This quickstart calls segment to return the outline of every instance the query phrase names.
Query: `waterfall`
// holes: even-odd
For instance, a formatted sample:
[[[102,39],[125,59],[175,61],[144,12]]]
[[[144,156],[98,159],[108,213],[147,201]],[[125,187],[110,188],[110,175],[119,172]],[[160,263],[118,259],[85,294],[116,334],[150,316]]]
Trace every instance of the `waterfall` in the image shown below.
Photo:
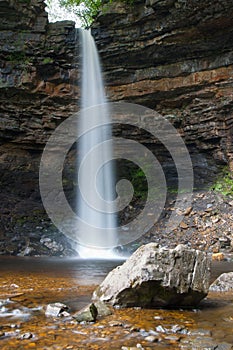
[[[106,141],[111,139],[111,131],[110,116],[104,90],[99,59],[98,54],[94,40],[89,30],[81,30],[82,54],[81,112],[78,127],[78,182],[77,205],[77,212],[79,219],[77,231],[79,245],[77,249],[81,257],[88,258],[104,258],[112,256],[112,248],[117,245],[117,228],[116,211],[113,202],[115,198],[115,185],[112,162],[112,149]]]

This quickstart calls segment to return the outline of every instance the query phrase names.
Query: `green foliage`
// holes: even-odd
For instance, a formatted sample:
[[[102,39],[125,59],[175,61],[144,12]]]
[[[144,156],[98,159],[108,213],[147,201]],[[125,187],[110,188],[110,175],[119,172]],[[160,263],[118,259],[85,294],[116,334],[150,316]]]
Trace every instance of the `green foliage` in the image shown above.
[[[134,196],[138,198],[145,199],[146,199],[148,190],[146,177],[145,174],[141,168],[140,168],[135,169],[137,170],[133,169],[129,172],[131,173],[132,184],[134,188]]]
[[[43,59],[42,63],[45,64],[50,64],[54,62],[52,58],[48,57],[47,57]]]
[[[217,192],[219,192],[224,195],[227,196],[233,197],[233,175],[228,168],[225,167],[217,179],[213,187],[213,190]]]
[[[59,0],[60,6],[65,8],[72,12],[79,17],[84,27],[89,27],[93,20],[102,8],[108,4],[109,4],[117,0],[107,0],[109,1],[103,0]],[[120,0],[131,5],[133,4],[134,0]],[[48,3],[52,3],[53,0],[48,0]]]
[[[7,55],[7,58],[6,56],[7,61],[9,61],[13,63],[19,63],[19,64],[25,61],[26,60],[26,56],[24,52],[20,51],[22,52],[13,52]]]

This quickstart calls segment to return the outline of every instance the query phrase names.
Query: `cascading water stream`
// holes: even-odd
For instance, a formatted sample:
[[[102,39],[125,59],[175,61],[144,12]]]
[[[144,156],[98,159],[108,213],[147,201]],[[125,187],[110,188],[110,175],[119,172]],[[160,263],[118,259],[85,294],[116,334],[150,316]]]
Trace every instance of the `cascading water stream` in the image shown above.
[[[115,257],[111,249],[117,245],[117,228],[116,211],[113,202],[115,198],[115,186],[112,163],[108,160],[112,160],[112,149],[105,141],[111,139],[111,134],[110,115],[106,101],[102,79],[99,59],[94,40],[89,30],[81,30],[82,52],[82,73],[81,96],[81,108],[78,134],[79,134],[78,157],[78,179],[77,212],[80,219],[78,226],[78,240],[79,244],[77,249],[81,257],[86,258],[110,258]]]

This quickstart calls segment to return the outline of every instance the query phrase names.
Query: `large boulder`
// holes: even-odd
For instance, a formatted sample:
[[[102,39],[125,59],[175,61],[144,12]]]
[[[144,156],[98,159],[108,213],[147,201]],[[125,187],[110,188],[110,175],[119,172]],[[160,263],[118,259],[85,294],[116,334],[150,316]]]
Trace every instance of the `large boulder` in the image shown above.
[[[175,249],[171,249],[159,247],[157,243],[150,243],[139,248],[123,265],[119,266],[110,272],[102,283],[95,291],[93,295],[93,300],[100,300],[115,305],[126,307],[138,306],[143,307],[195,307],[207,295],[209,287],[210,273],[210,259],[206,253],[198,250],[190,249],[183,245],[178,245]]]

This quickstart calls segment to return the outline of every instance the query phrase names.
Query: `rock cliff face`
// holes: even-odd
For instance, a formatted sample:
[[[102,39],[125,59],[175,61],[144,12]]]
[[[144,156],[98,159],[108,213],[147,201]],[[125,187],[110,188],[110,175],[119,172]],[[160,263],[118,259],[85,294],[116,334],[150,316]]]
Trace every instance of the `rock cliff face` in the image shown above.
[[[0,25],[1,45],[0,55],[1,59],[0,83],[1,123],[1,143],[11,143],[11,145],[20,145],[20,148],[33,149],[42,149],[50,133],[62,119],[67,117],[67,111],[71,112],[75,107],[75,88],[77,77],[77,70],[75,70],[75,30],[73,22],[62,22],[54,24],[48,24],[47,14],[44,9],[45,5],[42,0],[16,1],[0,1],[0,11],[3,21]]]
[[[172,120],[190,147],[195,169],[199,167],[199,178],[208,178],[211,173],[216,170],[216,164],[229,164],[233,169],[233,92],[233,4],[231,0],[215,0],[202,2],[195,0],[138,0],[130,7],[123,3],[107,5],[105,10],[100,14],[93,25],[92,31],[99,49],[109,98],[113,101],[123,100],[141,104],[155,109]],[[16,254],[20,243],[24,249],[35,237],[27,238],[22,244],[22,239],[14,236],[23,231],[34,232],[37,226],[39,238],[45,215],[40,199],[38,184],[38,171],[41,152],[49,136],[58,124],[78,109],[79,99],[79,71],[76,59],[78,55],[77,32],[73,22],[48,23],[44,0],[0,0],[1,21],[0,26],[0,172],[1,183],[0,204],[1,213],[0,238],[3,253]],[[135,138],[154,147],[154,141],[136,130]],[[12,238],[11,248],[6,248],[5,241]],[[117,127],[115,132],[122,131]],[[45,246],[44,254],[48,253]],[[45,236],[42,241],[47,242]]]
[[[8,253],[14,254],[18,249],[18,245],[27,246],[25,241],[16,236],[22,231],[35,231],[35,227],[41,225],[41,220],[44,214],[43,207],[40,200],[38,181],[38,171],[41,152],[49,136],[59,123],[77,109],[77,101],[78,91],[77,86],[78,72],[75,58],[78,54],[78,48],[76,44],[77,31],[73,22],[48,23],[48,16],[45,10],[45,3],[41,0],[29,0],[25,1],[7,0],[0,0],[0,7],[1,20],[0,27],[0,37],[1,41],[0,52],[0,169],[1,187],[0,202],[1,212],[0,239],[3,252],[7,249]],[[16,235],[12,238],[16,241],[10,245],[11,231]],[[8,248],[5,247],[6,237],[8,241]],[[49,249],[45,248],[45,254],[49,253]],[[25,227],[31,221],[30,228]]]
[[[188,144],[193,144],[200,152],[206,152],[218,162],[223,163],[227,162],[233,167],[233,82],[232,78],[233,68],[233,4],[231,0],[215,0],[202,2],[198,0],[138,0],[130,7],[122,3],[109,5],[99,16],[93,28],[93,32],[101,55],[110,99],[115,101],[124,100],[144,105],[155,109],[163,115],[174,119],[176,125]]]

